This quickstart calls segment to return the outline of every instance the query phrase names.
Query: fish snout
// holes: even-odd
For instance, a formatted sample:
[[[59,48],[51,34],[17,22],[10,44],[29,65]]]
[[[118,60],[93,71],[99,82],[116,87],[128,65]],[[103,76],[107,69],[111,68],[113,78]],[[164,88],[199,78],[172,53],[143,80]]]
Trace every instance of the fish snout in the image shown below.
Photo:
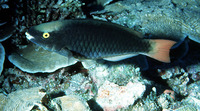
[[[26,38],[30,40],[35,38],[32,36],[27,32],[25,32]]]

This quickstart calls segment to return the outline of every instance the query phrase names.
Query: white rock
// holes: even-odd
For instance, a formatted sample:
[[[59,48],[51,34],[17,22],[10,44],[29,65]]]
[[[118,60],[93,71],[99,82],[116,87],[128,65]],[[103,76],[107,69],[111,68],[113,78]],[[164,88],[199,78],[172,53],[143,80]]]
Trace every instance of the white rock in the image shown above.
[[[41,101],[44,96],[46,93],[38,91],[42,88],[40,87],[35,87],[33,88],[25,89],[17,91],[10,93],[6,99],[6,102],[4,106],[3,111],[30,111],[33,107],[35,105],[41,104]],[[44,111],[47,111],[45,110],[44,109],[43,107],[43,110]]]
[[[89,111],[89,107],[87,103],[85,102],[87,101],[83,101],[80,97],[73,95],[69,95],[67,96],[63,96],[58,98],[62,101],[61,102],[62,111]]]
[[[132,104],[139,98],[141,98],[146,88],[144,87],[146,86],[141,83],[134,83],[130,82],[125,86],[120,86],[116,84],[112,83],[108,81],[104,81],[106,82],[100,87],[98,91],[98,95],[96,100],[99,105],[105,110],[115,110],[119,108],[126,107],[127,107]]]

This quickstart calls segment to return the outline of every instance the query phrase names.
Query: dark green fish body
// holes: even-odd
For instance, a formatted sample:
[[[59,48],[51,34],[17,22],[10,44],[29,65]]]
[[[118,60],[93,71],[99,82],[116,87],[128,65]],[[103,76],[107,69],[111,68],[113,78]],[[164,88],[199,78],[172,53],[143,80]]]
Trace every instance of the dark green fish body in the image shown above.
[[[57,52],[61,54],[65,53],[65,51],[70,51],[76,57],[82,59],[84,58],[89,59],[103,59],[107,60],[116,61],[131,57],[135,55],[142,54],[150,56],[156,54],[157,49],[155,49],[158,41],[166,42],[170,42],[171,44],[168,49],[175,43],[171,41],[167,40],[150,40],[144,39],[136,32],[128,28],[115,24],[107,22],[97,20],[85,19],[80,20],[69,20],[57,21],[41,24],[37,26],[32,26],[26,34],[28,39],[37,44],[38,44],[48,50]]]

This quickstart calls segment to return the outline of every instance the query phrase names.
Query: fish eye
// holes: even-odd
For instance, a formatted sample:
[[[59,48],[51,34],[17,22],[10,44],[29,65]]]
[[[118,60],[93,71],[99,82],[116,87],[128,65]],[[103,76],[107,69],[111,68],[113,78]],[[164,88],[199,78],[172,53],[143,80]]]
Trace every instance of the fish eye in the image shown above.
[[[43,33],[43,38],[49,38],[50,34],[48,33]]]

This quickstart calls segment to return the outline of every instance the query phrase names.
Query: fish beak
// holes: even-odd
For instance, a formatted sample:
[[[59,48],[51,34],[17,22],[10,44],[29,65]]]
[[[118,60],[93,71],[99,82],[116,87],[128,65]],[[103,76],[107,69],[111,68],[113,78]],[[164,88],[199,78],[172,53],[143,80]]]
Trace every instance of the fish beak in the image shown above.
[[[35,38],[32,36],[27,32],[25,32],[26,38],[30,40]]]

